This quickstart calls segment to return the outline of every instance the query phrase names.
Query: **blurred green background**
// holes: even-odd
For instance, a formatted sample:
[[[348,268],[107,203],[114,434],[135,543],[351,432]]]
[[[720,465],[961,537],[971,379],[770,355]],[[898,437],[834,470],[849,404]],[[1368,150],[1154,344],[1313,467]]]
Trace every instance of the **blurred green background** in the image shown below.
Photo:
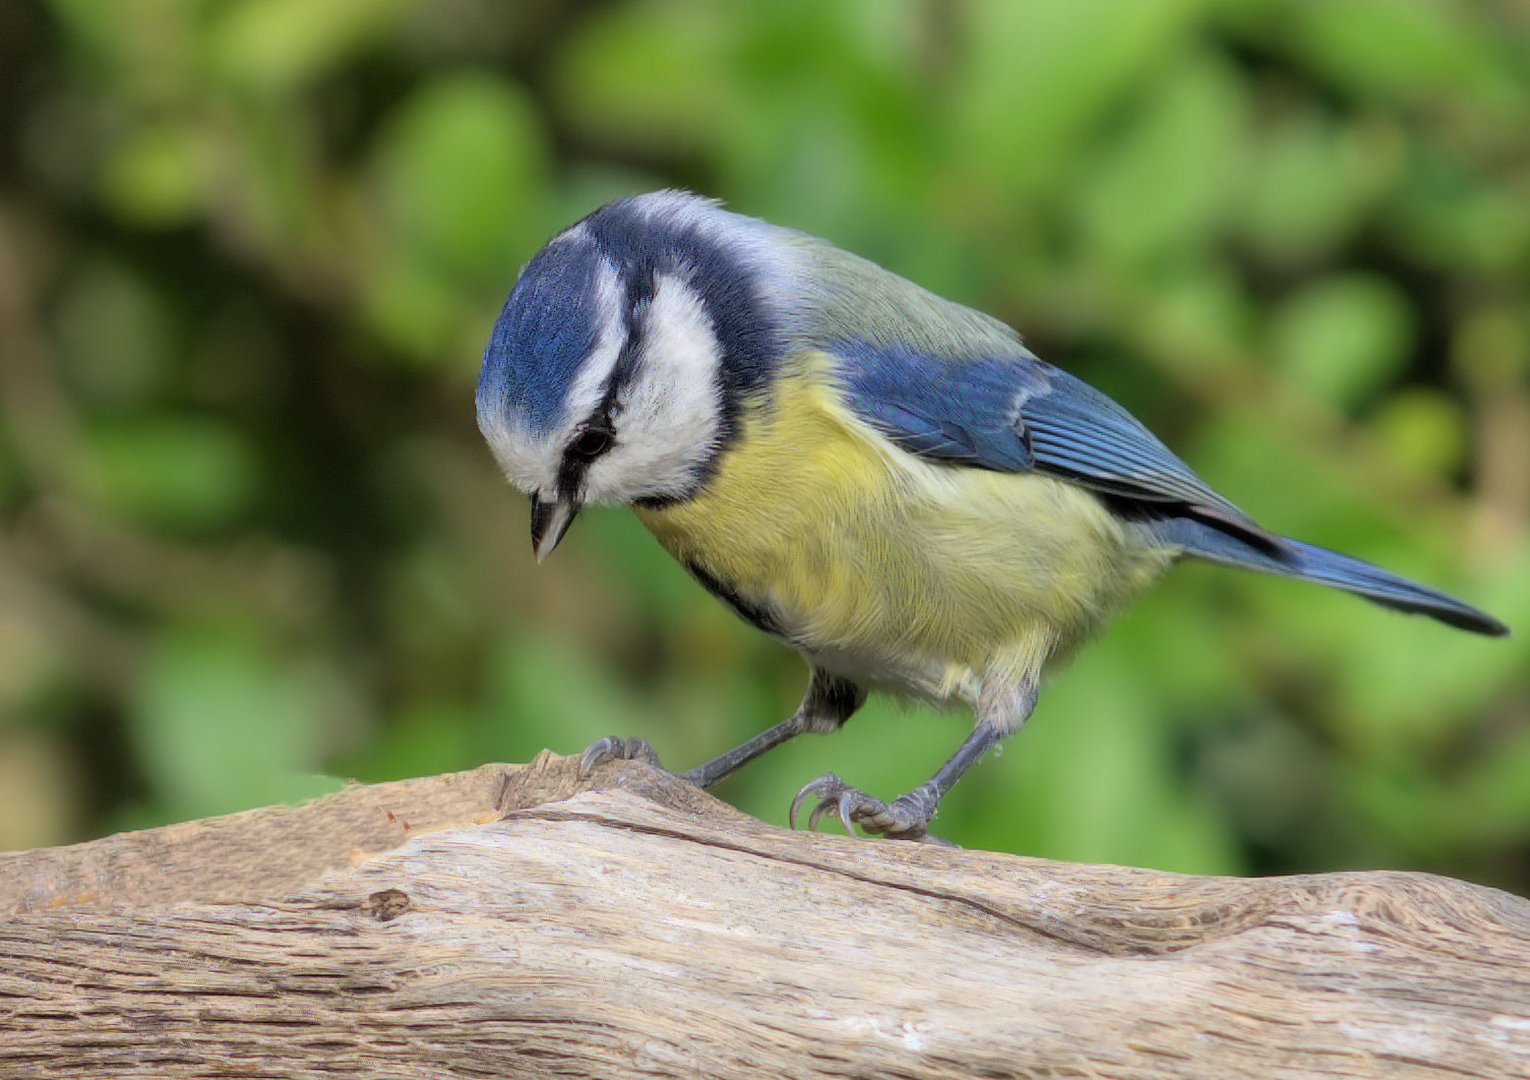
[[[724,197],[736,209],[815,232],[1019,326],[1037,350],[1124,401],[1218,487],[1273,528],[1356,553],[1474,599],[1519,629],[1511,641],[1477,639],[1317,588],[1202,567],[1180,568],[1046,691],[1032,727],[956,789],[936,827],[965,845],[1192,871],[1273,872],[1392,866],[1436,870],[1530,893],[1530,17],[1524,4],[1435,0],[1037,2],[495,2],[491,0],[61,0],[0,6],[0,847],[42,845],[309,795],[351,778],[381,780],[574,750],[608,732],[649,737],[673,766],[688,767],[789,713],[804,685],[803,663],[708,600],[624,512],[589,513],[544,569],[530,559],[526,500],[503,485],[474,427],[472,392],[484,340],[519,267],[550,234],[613,195],[676,184]],[[795,789],[827,768],[888,797],[926,778],[971,720],[877,701],[836,737],[798,740],[729,782],[722,796],[777,823]]]

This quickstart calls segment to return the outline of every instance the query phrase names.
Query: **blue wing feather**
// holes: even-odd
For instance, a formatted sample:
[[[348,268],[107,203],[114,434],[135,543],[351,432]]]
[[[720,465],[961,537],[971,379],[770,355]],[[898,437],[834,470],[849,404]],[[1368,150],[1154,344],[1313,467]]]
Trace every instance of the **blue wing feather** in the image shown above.
[[[1208,486],[1144,426],[1110,398],[1063,371],[1026,354],[952,361],[908,349],[854,340],[837,343],[832,352],[840,360],[840,376],[851,408],[867,423],[908,452],[933,460],[1005,472],[1035,472],[1059,477],[1132,502],[1161,506],[1165,512],[1186,512],[1226,525],[1265,548],[1283,550],[1285,544]]]
[[[912,454],[940,461],[1005,472],[1031,471],[1036,463],[1018,417],[1018,403],[1028,391],[1041,388],[1029,381],[1032,372],[1009,359],[997,360],[977,359],[956,364],[909,350],[880,347],[862,340],[839,343],[832,351],[841,361],[841,373],[851,408],[879,432]]]

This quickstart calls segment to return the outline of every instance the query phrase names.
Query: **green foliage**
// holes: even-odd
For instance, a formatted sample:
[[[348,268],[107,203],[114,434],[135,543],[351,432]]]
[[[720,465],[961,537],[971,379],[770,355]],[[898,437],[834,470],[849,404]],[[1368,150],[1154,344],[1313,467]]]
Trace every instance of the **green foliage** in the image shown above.
[[[1007,317],[1042,352],[1123,400],[1222,490],[1272,527],[1365,556],[1483,603],[1522,631],[1506,643],[1471,638],[1313,587],[1185,566],[1047,688],[1033,725],[954,792],[937,828],[968,845],[1207,872],[1411,865],[1530,891],[1530,20],[1508,7],[1444,0],[1287,3],[1199,0],[712,4],[691,0],[536,5],[412,0],[56,0],[7,15],[0,251],[0,808],[4,843],[37,844],[311,794],[339,778],[382,779],[570,751],[611,732],[649,737],[676,768],[695,763],[786,715],[802,690],[803,666],[705,597],[627,514],[589,513],[546,568],[531,565],[524,500],[502,484],[473,426],[472,388],[482,345],[518,268],[547,236],[615,194],[679,183],[723,197],[738,209],[825,235],[943,293]],[[729,782],[722,795],[773,821],[800,785],[828,768],[888,796],[922,781],[966,730],[967,717],[876,701],[838,736],[793,743]]]
[[[326,693],[323,670],[276,658],[255,634],[216,627],[175,627],[153,645],[138,673],[129,711],[128,731],[136,762],[163,803],[163,812],[187,818],[232,811],[263,801],[308,797],[338,787],[338,783],[310,780],[294,772],[302,767],[316,768],[327,728],[337,717],[335,694]]]

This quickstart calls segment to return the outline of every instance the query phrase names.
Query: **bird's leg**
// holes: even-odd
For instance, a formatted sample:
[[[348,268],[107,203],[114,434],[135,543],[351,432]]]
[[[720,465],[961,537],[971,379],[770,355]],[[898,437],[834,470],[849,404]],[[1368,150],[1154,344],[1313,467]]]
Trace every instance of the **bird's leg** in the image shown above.
[[[985,687],[979,699],[977,724],[955,752],[927,782],[888,803],[847,784],[834,774],[825,774],[802,788],[793,800],[788,818],[794,829],[799,808],[810,799],[818,800],[808,819],[808,829],[814,829],[827,813],[836,811],[847,832],[854,835],[856,824],[867,833],[898,839],[924,840],[945,843],[928,834],[928,825],[943,798],[970,768],[983,758],[997,743],[1023,726],[1034,707],[1037,695],[1034,678],[1028,678],[1016,689],[1002,692]]]
[[[865,691],[848,680],[814,669],[805,697],[792,716],[706,763],[678,775],[682,779],[704,790],[709,789],[741,767],[771,749],[802,733],[828,733],[836,730],[865,702]],[[607,737],[591,745],[581,757],[580,774],[584,776],[603,763],[615,760],[642,760],[657,766],[660,761],[652,746],[643,740]]]
[[[680,775],[684,779],[705,790],[765,752],[802,733],[829,733],[837,730],[865,701],[865,691],[845,679],[815,669],[804,699],[792,716],[717,757]]]

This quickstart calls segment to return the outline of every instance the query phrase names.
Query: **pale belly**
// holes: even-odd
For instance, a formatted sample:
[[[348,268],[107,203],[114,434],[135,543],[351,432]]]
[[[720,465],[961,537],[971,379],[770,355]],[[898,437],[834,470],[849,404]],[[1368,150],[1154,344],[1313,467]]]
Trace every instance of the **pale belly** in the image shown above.
[[[724,458],[718,473],[695,500],[638,514],[668,551],[743,606],[767,612],[780,634],[830,672],[927,698],[973,697],[980,682],[997,671],[1009,677],[1036,677],[1049,660],[1066,657],[1102,622],[1144,591],[1173,558],[1169,551],[1151,549],[1086,490],[1044,477],[996,473],[926,462],[890,449],[821,399],[796,412],[796,422],[765,425]]]

